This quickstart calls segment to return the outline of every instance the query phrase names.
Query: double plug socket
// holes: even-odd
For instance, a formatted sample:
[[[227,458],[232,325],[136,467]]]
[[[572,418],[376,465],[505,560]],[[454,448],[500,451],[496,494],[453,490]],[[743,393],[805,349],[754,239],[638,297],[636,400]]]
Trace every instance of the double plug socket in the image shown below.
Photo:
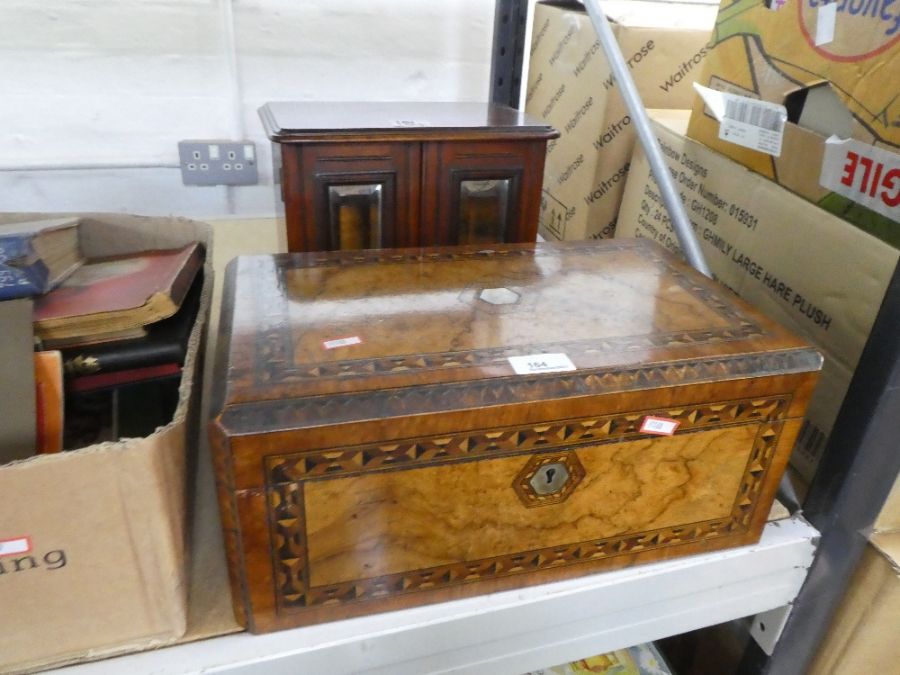
[[[219,185],[254,185],[258,183],[258,174],[255,144],[251,141],[191,140],[178,142],[179,158],[183,184],[204,186]]]

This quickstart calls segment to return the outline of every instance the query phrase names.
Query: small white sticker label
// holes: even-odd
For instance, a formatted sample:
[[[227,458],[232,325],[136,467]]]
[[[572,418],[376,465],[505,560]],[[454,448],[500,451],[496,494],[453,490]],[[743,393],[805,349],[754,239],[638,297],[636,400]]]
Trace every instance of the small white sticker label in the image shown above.
[[[343,347],[350,346],[363,343],[362,342],[361,338],[357,336],[351,336],[342,338],[324,341],[322,344],[324,348],[328,350]]]
[[[650,416],[646,416],[643,421],[639,431],[647,434],[671,436],[674,434],[680,423],[680,422],[674,419]]]
[[[695,83],[694,87],[698,92],[712,114],[720,123],[719,138],[735,144],[775,156],[780,156],[784,129],[787,118],[787,112],[785,106],[752,98],[714,90]]]
[[[855,202],[859,203],[892,220],[900,221],[900,154],[853,140],[842,140],[835,136],[827,140],[819,179],[820,185]]]
[[[0,540],[0,557],[10,555],[27,553],[32,549],[30,538],[28,537],[20,537],[10,539]]]
[[[815,45],[819,46],[831,43],[834,39],[838,5],[836,0],[828,5],[820,5],[817,11],[816,26]]]
[[[530,374],[572,371],[576,370],[575,366],[566,354],[562,353],[555,353],[553,354],[538,354],[523,356],[507,357],[510,364],[516,373],[521,375]]]

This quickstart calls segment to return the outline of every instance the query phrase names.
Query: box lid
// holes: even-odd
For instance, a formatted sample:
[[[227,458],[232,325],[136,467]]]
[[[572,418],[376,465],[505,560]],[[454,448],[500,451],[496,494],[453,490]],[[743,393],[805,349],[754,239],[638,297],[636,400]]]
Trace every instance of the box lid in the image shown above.
[[[494,103],[461,102],[268,102],[258,110],[268,137],[275,142],[293,142],[317,140],[349,140],[375,133],[380,137],[397,136],[396,140],[424,140],[435,136],[490,137],[549,139],[558,137],[559,133],[553,127],[518,110]]]
[[[246,431],[283,429],[533,401],[819,370],[822,358],[810,346],[646,239],[582,242],[363,251],[238,257],[230,264],[226,279],[219,372],[228,372],[216,404],[225,426]],[[508,357],[564,354],[576,368],[572,371],[517,374]]]

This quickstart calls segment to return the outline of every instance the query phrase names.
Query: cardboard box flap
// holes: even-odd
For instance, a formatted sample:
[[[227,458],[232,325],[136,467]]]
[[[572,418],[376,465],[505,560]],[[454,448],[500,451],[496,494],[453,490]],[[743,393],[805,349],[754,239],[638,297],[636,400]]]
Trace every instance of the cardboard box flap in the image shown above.
[[[850,138],[854,132],[854,120],[850,111],[827,80],[821,80],[787,93],[783,101],[788,113],[788,120],[807,130],[815,132],[827,138],[833,135],[843,138]],[[812,166],[819,166],[815,163],[808,163]]]
[[[900,532],[875,532],[870,538],[870,543],[882,553],[889,562],[895,573],[900,577]]]

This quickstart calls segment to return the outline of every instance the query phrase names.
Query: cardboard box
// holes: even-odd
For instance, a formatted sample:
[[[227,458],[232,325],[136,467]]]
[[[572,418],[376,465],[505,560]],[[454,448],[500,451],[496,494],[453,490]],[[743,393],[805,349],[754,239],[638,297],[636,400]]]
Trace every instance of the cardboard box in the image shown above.
[[[699,96],[695,99],[687,135],[720,152],[892,244],[900,246],[900,79],[895,70],[900,57],[900,10],[888,3],[811,0],[789,0],[769,10],[764,0],[722,0],[708,56],[704,63],[698,82],[715,90],[786,105],[789,121],[784,127],[781,155],[773,156],[720,138],[720,123]],[[871,163],[870,169],[853,163],[854,154]],[[827,141],[833,135],[850,140],[843,144]],[[816,32],[829,27],[833,19],[833,34]],[[752,102],[742,110],[753,111]]]
[[[536,4],[525,111],[554,125],[563,135],[549,144],[545,168],[539,232],[546,240],[612,237],[634,143],[634,129],[592,24],[582,5],[570,2],[545,2]],[[618,21],[612,28],[647,108],[689,108],[694,97],[691,83],[707,53],[706,46],[713,21],[715,7],[670,3],[603,3],[608,15]]]
[[[880,674],[897,673],[900,662],[900,643],[897,639],[897,629],[900,624],[900,532],[873,536],[849,585],[845,596],[835,615],[810,671],[810,675],[864,674]]]
[[[0,492],[4,502],[0,539],[10,542],[9,554],[0,554],[0,670],[6,672],[37,668],[60,662],[107,655],[169,643],[184,634],[187,614],[186,546],[188,482],[197,449],[204,335],[212,289],[211,234],[207,224],[175,218],[145,218],[115,214],[83,216],[80,241],[87,256],[111,255],[147,249],[177,247],[198,239],[207,246],[203,296],[183,369],[178,406],[171,422],[148,437],[101,444],[56,455],[40,456],[0,467]],[[33,219],[35,214],[0,214],[2,221]]]
[[[898,261],[897,250],[697,142],[670,127],[653,122],[665,156],[710,266],[717,279],[773,318],[811,340],[827,357],[791,462],[808,481],[812,476]],[[620,215],[617,237],[649,237],[677,252],[677,241],[641,148],[636,149]]]
[[[874,530],[880,532],[900,532],[900,477],[898,477],[874,525]]]

